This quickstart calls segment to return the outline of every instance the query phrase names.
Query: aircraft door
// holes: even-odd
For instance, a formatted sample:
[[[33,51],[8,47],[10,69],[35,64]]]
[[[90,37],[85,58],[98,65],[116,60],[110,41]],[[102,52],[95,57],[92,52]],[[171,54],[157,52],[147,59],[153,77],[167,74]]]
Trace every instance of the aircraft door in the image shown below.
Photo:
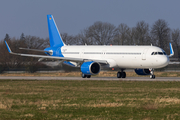
[[[148,48],[147,48],[143,50],[142,56],[142,60],[146,60],[146,54],[148,50]]]

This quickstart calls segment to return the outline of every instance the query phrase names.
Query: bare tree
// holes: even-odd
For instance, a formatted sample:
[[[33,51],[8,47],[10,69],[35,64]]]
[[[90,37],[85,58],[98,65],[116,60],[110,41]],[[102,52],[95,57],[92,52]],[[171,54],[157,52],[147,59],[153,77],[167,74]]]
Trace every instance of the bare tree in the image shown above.
[[[136,29],[137,28],[133,27],[129,29],[131,30],[128,31],[128,43],[126,44],[131,45],[136,45],[135,39]]]
[[[115,33],[113,44],[121,45],[128,44],[128,40],[130,29],[127,25],[122,23],[123,24],[121,24],[116,28]]]
[[[172,34],[172,40],[173,44],[174,48],[173,46],[175,53],[175,57],[176,57],[180,58],[180,47],[179,49],[180,45],[180,30],[178,29],[173,29],[172,32],[171,36]]]
[[[1,48],[0,54],[1,58],[0,59],[0,63],[5,65],[7,67],[11,67],[12,68],[16,66],[19,66],[19,62],[17,56],[13,57],[12,56],[14,55],[9,54],[6,46],[3,40],[2,42],[1,40],[0,47],[1,45],[0,49]],[[11,37],[7,34],[6,33],[4,40],[7,41],[10,46],[12,46],[12,48],[10,48],[14,50],[15,46],[16,46],[18,45],[14,43],[15,39],[16,38],[9,38]],[[15,51],[17,51],[16,49]]]
[[[135,41],[137,45],[143,45],[147,44],[148,41],[149,43],[149,26],[146,22],[145,24],[145,21],[142,21],[138,22],[135,28],[135,30],[136,30],[134,35]]]
[[[97,43],[94,42],[96,42],[93,36],[94,35],[91,35],[88,28],[87,28],[83,30],[82,29],[81,33],[76,36],[77,42],[78,44],[83,45],[87,44],[88,45],[92,45]]]
[[[6,41],[10,40],[10,38],[9,34],[6,34],[4,40]]]
[[[112,41],[114,37],[114,32],[116,27],[113,25],[109,23],[104,22],[106,23],[100,22],[95,22],[93,25],[88,28],[89,37],[93,39],[95,39],[93,40],[97,43],[95,44],[102,45],[106,45],[112,43]]]
[[[25,39],[25,43],[27,48],[36,49],[43,49],[47,47],[48,45],[49,47],[49,43],[48,39],[45,40],[38,37],[32,36],[28,35],[30,36],[26,36]]]
[[[25,40],[25,36],[23,32],[20,37],[21,42],[22,41]]]
[[[0,63],[4,65],[9,68],[19,67],[21,65],[22,59],[21,57],[10,54],[9,54],[6,46],[3,40],[2,42],[1,40],[0,45],[1,49],[0,54],[1,58],[0,59]],[[9,45],[10,46],[12,51],[15,52],[19,52],[19,50],[17,46],[19,45],[19,40],[15,39],[16,38],[11,38],[11,39],[7,41]]]
[[[69,45],[67,44],[73,45],[77,44],[77,42],[76,37],[75,37],[71,35],[66,34],[68,33],[64,33],[62,34],[61,35],[62,39],[65,43],[65,44]]]
[[[10,39],[9,35],[6,34],[5,40],[6,40],[11,48],[12,51],[17,53],[34,54],[44,54],[42,53],[37,53],[30,51],[23,50],[23,51],[18,48],[21,47],[35,49],[43,49],[49,46],[49,42],[48,39],[40,39],[39,37],[31,36],[25,36],[22,33],[20,39],[12,38]],[[8,53],[7,47],[6,46],[3,40],[2,42],[1,40],[0,45],[1,49],[0,54],[1,58],[0,59],[0,63],[4,65],[9,68],[13,68],[16,67],[16,68],[28,63],[29,62],[33,62],[39,60],[36,58],[26,57],[16,56]]]
[[[151,31],[152,38],[153,42],[152,40],[153,44],[154,44],[165,50],[167,50],[169,41],[170,41],[170,28],[168,27],[168,23],[164,20],[160,19],[156,21],[153,25]]]

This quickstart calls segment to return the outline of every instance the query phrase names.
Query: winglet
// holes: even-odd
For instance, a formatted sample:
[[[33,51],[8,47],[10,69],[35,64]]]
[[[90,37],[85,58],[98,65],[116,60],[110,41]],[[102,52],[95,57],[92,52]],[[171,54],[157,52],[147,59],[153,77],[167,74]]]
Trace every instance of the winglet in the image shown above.
[[[173,48],[171,43],[169,43],[170,49],[170,55],[167,57],[172,57],[174,54]]]
[[[7,47],[9,53],[13,53],[12,52],[9,46],[6,41],[4,41]]]

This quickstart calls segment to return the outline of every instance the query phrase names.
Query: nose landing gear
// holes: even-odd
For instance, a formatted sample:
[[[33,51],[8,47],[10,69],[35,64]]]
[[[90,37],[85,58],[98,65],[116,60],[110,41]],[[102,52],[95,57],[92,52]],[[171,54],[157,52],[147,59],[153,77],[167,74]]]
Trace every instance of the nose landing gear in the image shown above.
[[[150,79],[155,79],[154,71],[155,70],[151,68],[149,69],[151,74],[150,76]]]

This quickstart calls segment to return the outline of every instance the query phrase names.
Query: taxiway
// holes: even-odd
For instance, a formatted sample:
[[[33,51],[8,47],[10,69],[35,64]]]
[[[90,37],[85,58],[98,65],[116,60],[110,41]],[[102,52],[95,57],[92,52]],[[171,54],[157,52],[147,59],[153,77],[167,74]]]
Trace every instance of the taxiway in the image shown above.
[[[95,77],[89,78],[73,77],[30,77],[16,76],[12,77],[14,76],[0,76],[0,80],[115,80],[130,81],[180,81],[180,77],[156,77],[156,79],[151,79],[148,77],[129,77],[125,78],[121,79],[123,78],[109,77]]]

